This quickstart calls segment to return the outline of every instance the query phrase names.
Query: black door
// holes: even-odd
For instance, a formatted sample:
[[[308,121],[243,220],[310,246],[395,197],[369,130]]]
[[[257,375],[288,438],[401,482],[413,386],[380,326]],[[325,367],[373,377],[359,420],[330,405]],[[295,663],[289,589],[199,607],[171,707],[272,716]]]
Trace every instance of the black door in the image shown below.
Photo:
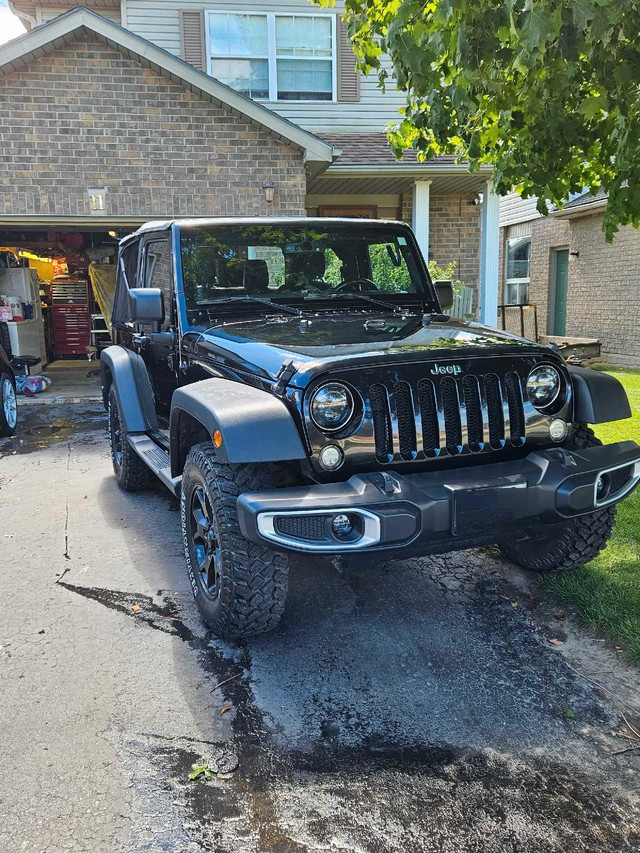
[[[140,275],[142,287],[158,287],[163,291],[165,315],[163,323],[141,326],[143,343],[138,351],[146,363],[156,401],[156,410],[160,417],[168,415],[172,393],[177,386],[177,366],[175,356],[177,345],[176,323],[172,281],[171,248],[169,239],[150,237],[143,244]]]

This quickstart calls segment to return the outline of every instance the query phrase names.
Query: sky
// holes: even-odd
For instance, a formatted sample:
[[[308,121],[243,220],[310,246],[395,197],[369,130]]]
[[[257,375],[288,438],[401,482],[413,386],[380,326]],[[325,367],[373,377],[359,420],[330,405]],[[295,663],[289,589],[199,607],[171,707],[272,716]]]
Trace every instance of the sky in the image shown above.
[[[0,0],[0,44],[4,43],[15,38],[25,32],[25,28],[21,22],[11,11],[8,7],[8,0]]]

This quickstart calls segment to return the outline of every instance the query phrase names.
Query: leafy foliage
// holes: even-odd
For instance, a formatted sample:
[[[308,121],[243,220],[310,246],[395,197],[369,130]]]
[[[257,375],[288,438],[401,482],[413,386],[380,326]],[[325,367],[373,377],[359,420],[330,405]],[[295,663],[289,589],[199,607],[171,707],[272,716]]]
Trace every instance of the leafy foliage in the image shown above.
[[[504,194],[515,186],[523,197],[537,195],[539,212],[547,212],[547,201],[558,205],[587,186],[595,193],[600,186],[609,196],[603,225],[608,241],[622,224],[640,225],[640,0],[346,0],[346,21],[362,72],[375,71],[383,88],[393,72],[399,88],[408,94],[403,117],[389,135],[396,154],[413,147],[423,160],[444,152],[469,161],[473,170],[484,164],[493,165],[496,190]],[[322,5],[332,5],[334,0],[314,0]]]

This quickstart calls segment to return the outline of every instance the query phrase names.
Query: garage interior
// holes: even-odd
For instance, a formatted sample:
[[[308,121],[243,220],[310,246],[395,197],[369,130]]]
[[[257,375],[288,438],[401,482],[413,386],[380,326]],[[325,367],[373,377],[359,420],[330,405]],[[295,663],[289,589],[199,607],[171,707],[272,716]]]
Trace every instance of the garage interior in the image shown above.
[[[57,398],[61,394],[84,397],[90,392],[94,396],[99,383],[96,373],[101,350],[111,342],[109,329],[115,284],[118,241],[135,229],[131,226],[96,224],[72,227],[51,224],[38,228],[20,226],[0,228],[0,342],[10,357],[24,397]]]

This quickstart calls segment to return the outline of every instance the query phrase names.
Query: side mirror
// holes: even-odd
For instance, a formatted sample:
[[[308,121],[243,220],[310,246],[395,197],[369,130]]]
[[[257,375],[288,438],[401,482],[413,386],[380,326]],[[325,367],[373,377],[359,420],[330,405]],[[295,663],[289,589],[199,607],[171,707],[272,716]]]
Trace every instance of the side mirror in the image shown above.
[[[164,312],[163,295],[160,288],[131,288],[128,292],[129,308],[128,312],[130,321],[142,323],[161,322],[164,320]]]
[[[436,280],[434,283],[436,287],[438,298],[443,311],[452,307],[454,298],[452,282],[445,280]]]

